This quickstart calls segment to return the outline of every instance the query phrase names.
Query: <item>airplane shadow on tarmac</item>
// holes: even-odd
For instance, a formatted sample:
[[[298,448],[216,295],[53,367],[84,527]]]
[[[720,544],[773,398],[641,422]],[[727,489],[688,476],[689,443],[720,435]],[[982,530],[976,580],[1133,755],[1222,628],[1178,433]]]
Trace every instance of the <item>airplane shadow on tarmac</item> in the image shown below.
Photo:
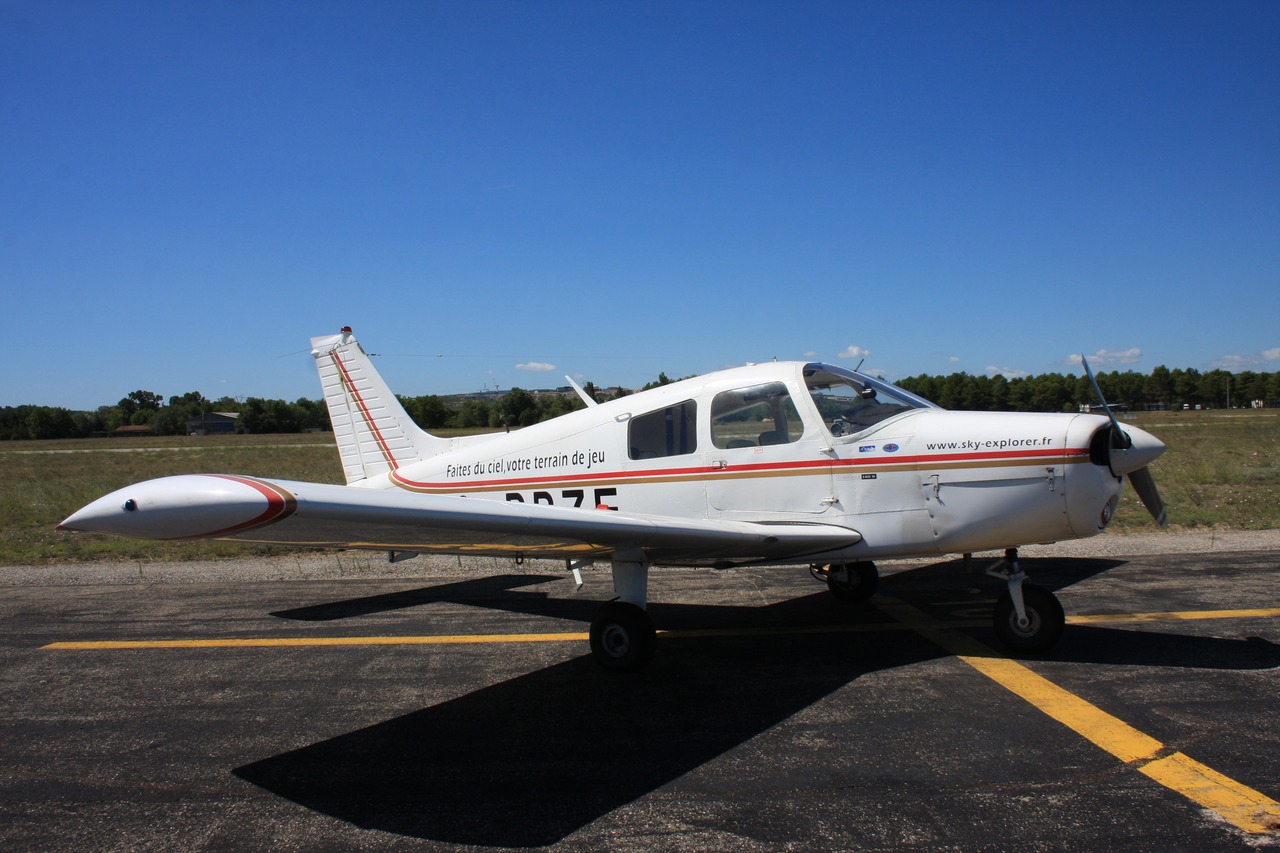
[[[303,806],[359,826],[422,839],[472,845],[521,847],[549,845],[718,757],[868,673],[904,667],[938,657],[941,651],[917,633],[890,625],[873,604],[845,609],[823,592],[762,607],[654,604],[650,611],[661,628],[784,625],[803,627],[853,621],[886,625],[885,630],[848,633],[664,638],[653,666],[643,673],[622,676],[603,672],[588,655],[476,691],[466,696],[234,769],[234,775]],[[1071,625],[1050,660],[1251,669],[1280,665],[1276,646],[1245,641]],[[514,591],[554,577],[514,576],[476,580],[277,613],[288,618],[332,619],[440,600],[462,600],[482,606],[589,620],[596,603]],[[930,611],[943,570],[952,576],[943,595],[993,596],[990,584],[980,591],[951,563],[885,576],[880,591]],[[1121,564],[1114,561],[1075,560],[1058,574],[1040,566],[1037,581],[1056,589]],[[985,640],[991,629],[972,629]]]
[[[516,847],[548,845],[725,753],[868,672],[911,664],[937,655],[923,639],[900,633],[893,637],[860,635],[856,646],[845,636],[837,643],[785,637],[684,642],[646,672],[628,677],[606,673],[586,656],[474,692],[467,696],[236,769],[234,775],[304,806],[363,827],[424,839],[474,845]]]
[[[442,584],[421,588],[320,604],[272,612],[272,616],[291,620],[320,622],[334,621],[420,606],[437,602],[451,602],[508,609],[503,605],[533,597],[541,601],[548,600],[545,593],[524,594],[513,597],[510,593],[518,589],[563,579],[557,576],[537,575],[504,575]],[[599,603],[573,601],[562,604],[581,604],[588,620]]]

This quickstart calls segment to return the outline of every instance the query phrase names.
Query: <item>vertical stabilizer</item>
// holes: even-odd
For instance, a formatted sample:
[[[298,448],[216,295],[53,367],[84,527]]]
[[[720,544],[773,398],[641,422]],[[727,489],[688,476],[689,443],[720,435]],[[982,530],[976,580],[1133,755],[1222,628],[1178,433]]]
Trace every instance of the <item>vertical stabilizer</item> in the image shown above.
[[[445,449],[449,441],[429,435],[419,428],[408,416],[348,327],[344,327],[340,334],[313,338],[311,344],[347,483],[354,484],[391,471]]]

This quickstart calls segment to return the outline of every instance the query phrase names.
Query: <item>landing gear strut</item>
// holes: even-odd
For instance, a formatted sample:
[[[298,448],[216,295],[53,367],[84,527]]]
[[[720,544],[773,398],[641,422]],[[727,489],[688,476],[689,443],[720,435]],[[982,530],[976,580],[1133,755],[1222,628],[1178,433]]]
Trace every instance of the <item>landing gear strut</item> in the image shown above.
[[[993,626],[999,640],[1014,653],[1034,655],[1045,652],[1057,642],[1065,626],[1065,615],[1061,603],[1051,592],[1041,587],[1024,582],[1026,576],[1019,564],[1016,549],[1008,549],[1004,558],[986,570],[986,574],[1005,580],[1008,588],[997,600],[993,614]]]
[[[592,654],[597,663],[605,669],[622,672],[638,671],[648,665],[656,649],[656,632],[652,621],[646,612],[648,561],[638,549],[627,550],[621,549],[614,554],[612,567],[614,586],[619,598],[601,606],[591,624],[589,637]]]

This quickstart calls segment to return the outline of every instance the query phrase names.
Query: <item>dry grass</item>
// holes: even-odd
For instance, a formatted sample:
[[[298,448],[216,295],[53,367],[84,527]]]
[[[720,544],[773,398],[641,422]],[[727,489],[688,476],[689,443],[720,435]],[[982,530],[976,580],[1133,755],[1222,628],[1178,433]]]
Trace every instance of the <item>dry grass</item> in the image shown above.
[[[1171,525],[1183,527],[1215,527],[1235,529],[1280,529],[1280,414],[1280,409],[1195,412],[1149,413],[1138,416],[1135,423],[1163,440],[1169,448],[1151,468],[1165,501]],[[1127,488],[1115,523],[1124,529],[1149,524],[1149,518]]]
[[[0,564],[31,564],[55,561],[103,559],[198,559],[240,555],[250,551],[244,546],[210,542],[184,543],[146,542],[92,534],[71,535],[53,530],[54,525],[73,511],[108,492],[142,480],[184,473],[243,473],[275,478],[337,483],[343,481],[338,455],[330,435],[244,436],[62,441],[5,444],[0,450],[5,476],[0,483]]]
[[[54,531],[55,523],[95,498],[136,481],[182,473],[241,473],[274,478],[333,483],[343,482],[339,459],[330,434],[304,435],[103,439],[0,443],[0,566],[103,559],[131,560],[216,559],[272,550],[225,543],[158,543],[89,534],[71,535]],[[1136,416],[1133,422],[1164,440],[1170,448],[1152,467],[1173,526],[1248,529],[1280,529],[1280,410],[1153,413]],[[1126,489],[1114,525],[1122,529],[1145,530],[1152,523],[1130,489]]]

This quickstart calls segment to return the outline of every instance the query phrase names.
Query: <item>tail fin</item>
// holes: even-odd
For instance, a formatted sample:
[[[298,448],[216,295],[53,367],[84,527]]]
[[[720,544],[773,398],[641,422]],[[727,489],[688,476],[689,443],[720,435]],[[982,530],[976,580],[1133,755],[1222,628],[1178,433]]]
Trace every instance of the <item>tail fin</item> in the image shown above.
[[[432,436],[419,428],[409,417],[352,334],[350,327],[344,327],[340,334],[313,338],[311,344],[348,485],[388,472],[446,449],[450,441]]]

